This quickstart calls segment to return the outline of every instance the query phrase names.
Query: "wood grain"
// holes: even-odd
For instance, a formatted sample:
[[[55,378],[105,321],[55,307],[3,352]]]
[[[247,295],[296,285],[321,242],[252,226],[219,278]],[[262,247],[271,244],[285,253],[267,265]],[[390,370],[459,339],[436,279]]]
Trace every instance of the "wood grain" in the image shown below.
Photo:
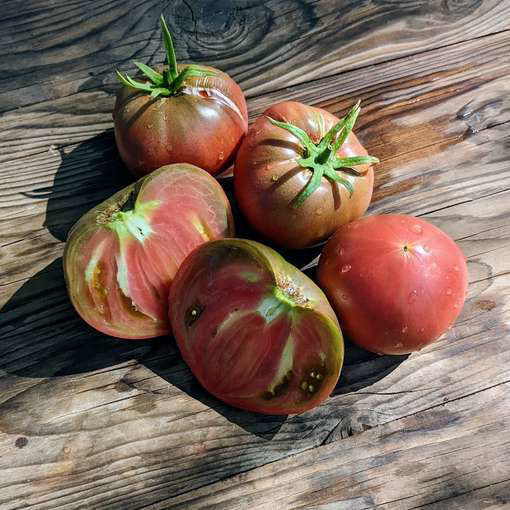
[[[319,105],[340,116],[359,96],[364,102],[358,133],[370,152],[381,157],[371,213],[400,211],[423,216],[456,238],[468,259],[470,287],[467,303],[456,325],[439,342],[409,357],[375,356],[349,345],[343,375],[332,397],[317,410],[287,419],[242,413],[220,403],[202,390],[181,360],[171,338],[147,342],[122,342],[96,333],[77,318],[66,296],[60,258],[67,229],[82,213],[130,181],[117,156],[111,131],[111,67],[133,57],[161,61],[156,20],[161,5],[155,1],[90,3],[78,2],[4,2],[7,14],[0,19],[2,80],[0,130],[0,479],[0,508],[68,509],[91,508],[136,509],[161,501],[153,508],[251,508],[273,499],[283,508],[364,508],[373,503],[385,508],[428,505],[432,508],[497,508],[508,500],[508,409],[510,306],[510,112],[509,93],[510,60],[509,1],[361,2],[299,1],[254,3],[232,2],[170,2],[163,7],[170,20],[178,21],[177,48],[180,56],[223,66],[239,79],[249,94],[251,119],[272,102],[288,98]],[[285,253],[296,264],[305,265],[316,257],[318,249],[298,254]],[[5,83],[6,72],[13,72],[13,82]]]
[[[354,437],[312,450],[240,475],[194,492],[145,507],[152,510],[176,508],[222,510],[246,508],[269,509],[314,509],[357,510],[373,508],[406,510],[419,508],[454,509],[460,508],[471,509],[506,508],[510,501],[510,385],[498,385],[484,392],[482,399],[475,395],[439,406],[429,411],[401,419]]]
[[[132,58],[158,64],[164,60],[158,23],[159,13],[164,12],[173,30],[179,59],[206,63],[220,67],[237,79],[249,97],[339,73],[493,33],[510,28],[510,3],[506,0],[415,0],[371,1],[345,0],[274,0],[262,2],[249,2],[245,0],[210,0],[161,2],[157,0],[90,2],[86,0],[69,2],[22,1],[3,2],[5,13],[0,20],[0,47],[3,57],[0,63],[0,112],[85,91],[110,88],[113,82],[112,67],[132,68]]]

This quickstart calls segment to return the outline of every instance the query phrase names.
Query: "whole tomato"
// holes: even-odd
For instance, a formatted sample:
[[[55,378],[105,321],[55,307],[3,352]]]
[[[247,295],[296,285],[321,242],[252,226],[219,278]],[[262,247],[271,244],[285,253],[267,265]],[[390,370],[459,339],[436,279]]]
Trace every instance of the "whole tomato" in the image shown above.
[[[352,131],[353,126],[359,113],[359,102],[342,121],[325,110],[290,101],[286,101],[272,106],[252,125],[237,154],[234,171],[235,194],[241,210],[253,227],[265,237],[289,248],[302,248],[316,244],[330,236],[339,226],[361,216],[367,209],[372,195],[374,174],[370,164],[379,160],[369,156]]]
[[[199,65],[178,65],[169,31],[162,16],[161,21],[168,64],[167,70],[154,70],[138,62],[134,62],[147,79],[143,82],[135,80],[117,71],[117,76],[124,86],[118,93],[113,113],[115,137],[120,156],[130,171],[140,177],[166,164],[183,162],[196,165],[214,175],[230,165],[241,141],[247,131],[247,109],[244,96],[239,86],[225,73],[211,67]]]
[[[343,339],[336,317],[324,294],[309,278],[287,262],[275,251],[257,242],[238,239],[225,239],[204,244],[192,252],[182,264],[171,287],[169,313],[174,334],[184,359],[202,385],[216,397],[234,406],[251,411],[269,414],[289,414],[300,413],[320,404],[332,391],[339,377],[343,359]]]
[[[170,329],[167,312],[169,287],[181,262],[195,247],[209,240],[233,234],[233,222],[229,202],[218,182],[205,171],[187,164],[176,164],[163,167],[122,190],[84,215],[71,229],[64,251],[64,271],[69,294],[74,307],[84,320],[101,332],[121,338],[150,338],[168,333]]]
[[[406,215],[382,215],[362,218],[340,228],[325,246],[320,258],[318,272],[319,283],[328,296],[349,339],[367,350],[383,354],[403,354],[418,350],[440,337],[453,323],[462,309],[467,289],[467,268],[463,254],[454,241],[438,228],[423,220]]]

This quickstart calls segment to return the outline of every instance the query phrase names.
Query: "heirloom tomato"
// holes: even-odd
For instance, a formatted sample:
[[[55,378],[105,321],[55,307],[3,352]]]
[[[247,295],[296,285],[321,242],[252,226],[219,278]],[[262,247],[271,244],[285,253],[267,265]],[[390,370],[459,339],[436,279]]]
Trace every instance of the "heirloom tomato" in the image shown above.
[[[320,258],[318,272],[319,283],[328,296],[349,339],[367,350],[385,354],[403,354],[418,350],[437,339],[451,326],[462,309],[467,288],[467,268],[463,254],[454,241],[438,228],[423,220],[406,215],[382,215],[362,218],[340,228],[327,243]]]
[[[366,211],[372,195],[374,174],[370,164],[379,161],[369,155],[351,130],[359,113],[359,102],[342,121],[323,109],[307,106],[297,102],[286,101],[272,106],[263,113],[251,127],[237,154],[234,170],[235,194],[241,210],[255,229],[264,236],[287,248],[301,248],[316,244],[330,236],[339,226],[361,216]]]
[[[101,332],[121,338],[150,338],[168,333],[170,328],[167,314],[169,286],[182,260],[197,246],[209,240],[233,234],[233,222],[229,202],[218,182],[205,171],[187,164],[176,164],[163,167],[122,190],[84,215],[70,230],[64,253],[64,271],[69,294],[73,305],[84,320]]]
[[[178,272],[171,287],[169,312],[174,335],[184,359],[200,383],[216,397],[234,406],[251,411],[269,414],[289,414],[300,413],[320,404],[332,391],[338,379],[343,359],[343,339],[336,317],[324,294],[309,278],[287,262],[275,251],[257,242],[238,239],[226,239],[207,243],[197,248],[186,258]]]
[[[247,131],[247,109],[244,96],[239,86],[225,73],[211,67],[193,64],[177,65],[170,34],[163,18],[161,18],[168,68],[155,70],[139,62],[135,62],[147,81],[135,80],[117,71],[117,76],[124,86],[118,93],[113,113],[115,138],[121,158],[132,173],[139,176],[144,175],[166,164],[183,162],[196,165],[214,175],[230,165],[241,141]]]

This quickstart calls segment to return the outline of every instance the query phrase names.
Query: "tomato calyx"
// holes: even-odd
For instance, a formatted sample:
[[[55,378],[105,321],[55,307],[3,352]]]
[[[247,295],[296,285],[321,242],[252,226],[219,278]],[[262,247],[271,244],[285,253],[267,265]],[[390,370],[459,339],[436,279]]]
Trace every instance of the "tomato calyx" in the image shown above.
[[[303,148],[303,155],[295,161],[302,167],[311,170],[312,174],[307,184],[291,202],[291,207],[298,207],[319,187],[323,177],[332,182],[337,182],[345,187],[351,196],[354,190],[349,180],[341,176],[339,172],[347,173],[356,177],[362,177],[367,172],[360,172],[353,167],[360,165],[378,163],[379,159],[372,156],[358,156],[343,158],[338,158],[337,153],[345,142],[355,123],[360,111],[360,102],[358,101],[348,114],[330,129],[318,143],[314,143],[306,132],[300,128],[288,122],[283,122],[267,117],[272,124],[288,131],[298,139]]]
[[[142,92],[149,93],[151,98],[174,96],[180,94],[188,78],[193,77],[201,77],[216,76],[215,72],[201,68],[201,66],[191,64],[185,67],[179,72],[177,65],[175,50],[173,44],[172,38],[163,15],[160,17],[162,33],[166,54],[167,68],[161,73],[138,61],[132,61],[149,81],[143,82],[135,80],[125,73],[116,70],[116,74],[119,81],[124,85]]]
[[[143,202],[138,202],[138,196],[140,192],[143,181],[139,180],[135,185],[128,195],[123,197],[118,203],[114,204],[109,208],[98,213],[96,217],[96,223],[105,227],[115,233],[121,242],[126,239],[135,239],[143,244],[144,240],[152,233],[152,229],[150,225],[150,213],[160,205],[159,201],[155,200]]]

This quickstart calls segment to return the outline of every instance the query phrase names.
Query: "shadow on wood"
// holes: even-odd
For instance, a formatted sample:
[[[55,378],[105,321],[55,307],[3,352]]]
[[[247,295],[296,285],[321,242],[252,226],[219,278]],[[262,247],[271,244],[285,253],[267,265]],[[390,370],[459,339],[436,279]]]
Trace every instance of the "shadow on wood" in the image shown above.
[[[195,379],[181,358],[176,346],[171,338],[164,337],[148,341],[133,341],[119,340],[102,334],[96,331],[79,318],[68,299],[62,272],[62,261],[60,257],[31,278],[10,299],[0,312],[0,369],[20,377],[47,378],[85,373],[97,370],[111,369],[131,361],[139,362],[163,379],[214,410],[247,431],[267,440],[271,440],[288,417],[267,416],[241,411],[224,404],[205,391]],[[406,357],[377,356],[350,345],[341,378],[334,393],[349,393],[371,385],[396,368]],[[345,423],[351,423],[349,417],[345,416]],[[347,414],[351,413],[351,409],[344,409]],[[26,317],[21,323],[19,317]]]
[[[213,409],[235,424],[268,441],[277,433],[287,417],[267,416],[240,411],[224,404],[205,391],[194,378],[182,359],[173,340],[165,337],[149,341],[128,341],[115,339],[97,332],[78,317],[68,298],[63,275],[62,261],[59,257],[20,287],[0,311],[0,369],[22,377],[45,378],[71,375],[112,368],[131,361],[137,361],[174,386]],[[59,149],[63,158],[52,187],[34,189],[31,195],[48,200],[45,224],[54,237],[64,241],[70,227],[87,211],[129,183],[132,179],[125,170],[117,154],[111,129],[67,151],[65,146]],[[348,393],[372,384],[396,368],[405,357],[381,357],[350,346],[341,380],[334,393]],[[279,250],[285,258],[300,268],[307,267],[306,273],[313,278],[316,262],[321,246],[299,251]],[[221,182],[232,204],[238,236],[261,240],[243,218],[234,200],[232,178],[223,178]],[[346,415],[352,411],[345,409]]]
[[[46,218],[44,224],[53,236],[62,241],[66,240],[69,229],[86,212],[132,182],[134,178],[128,173],[119,157],[114,140],[113,130],[108,130],[71,148],[65,146],[57,148],[61,157],[61,163],[55,175],[54,183],[51,187],[37,188],[25,194],[31,198],[47,199]]]

